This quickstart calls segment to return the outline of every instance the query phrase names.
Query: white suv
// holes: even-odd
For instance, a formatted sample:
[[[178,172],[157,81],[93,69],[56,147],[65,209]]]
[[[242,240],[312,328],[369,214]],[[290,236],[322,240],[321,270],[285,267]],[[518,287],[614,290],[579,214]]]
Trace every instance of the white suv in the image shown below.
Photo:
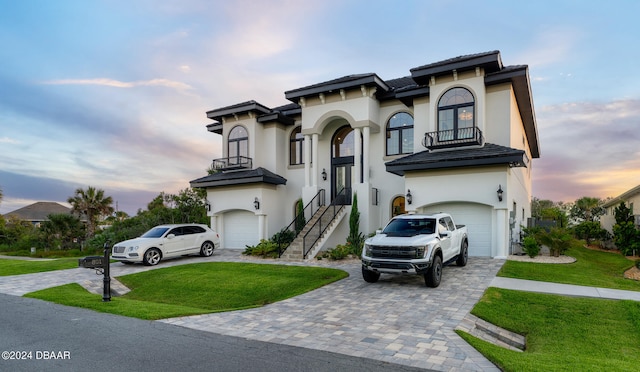
[[[216,248],[220,246],[219,234],[212,230],[207,225],[199,224],[172,224],[156,226],[145,233],[141,237],[117,243],[113,247],[111,258],[126,263],[141,262],[145,265],[157,265],[162,259],[192,254],[199,254],[205,257],[211,256]]]

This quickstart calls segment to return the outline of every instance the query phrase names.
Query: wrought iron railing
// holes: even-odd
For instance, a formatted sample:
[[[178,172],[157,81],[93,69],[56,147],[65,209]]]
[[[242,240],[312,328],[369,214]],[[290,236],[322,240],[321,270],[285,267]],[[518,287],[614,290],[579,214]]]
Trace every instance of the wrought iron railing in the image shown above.
[[[320,208],[325,205],[325,190],[321,188],[314,197],[303,209],[302,213],[298,213],[296,209],[296,215],[293,221],[286,227],[281,230],[276,235],[274,240],[278,246],[279,257],[283,256],[282,255],[297,236],[302,230],[308,221],[310,221]]]
[[[247,157],[243,156],[232,156],[234,157],[221,158],[213,160],[212,168],[215,170],[222,170],[245,169],[252,169],[252,158]]]
[[[344,203],[340,201],[343,201],[346,195],[351,195],[351,188],[343,188],[336,196],[328,207],[322,214],[320,217],[304,236],[303,241],[303,258],[306,259],[310,251],[322,236],[338,214],[344,207]]]
[[[457,147],[475,145],[482,145],[484,142],[484,138],[481,130],[476,127],[470,127],[468,128],[462,128],[455,130],[445,130],[425,133],[425,136],[423,140],[423,146],[431,150],[436,149]]]

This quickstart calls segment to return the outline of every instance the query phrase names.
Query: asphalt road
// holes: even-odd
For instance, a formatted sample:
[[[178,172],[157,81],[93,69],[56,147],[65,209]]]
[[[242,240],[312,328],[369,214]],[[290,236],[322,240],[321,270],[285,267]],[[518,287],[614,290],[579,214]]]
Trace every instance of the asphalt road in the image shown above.
[[[420,369],[334,353],[250,340],[184,328],[159,322],[147,321],[54,304],[39,300],[0,294],[0,353],[0,371],[185,371],[306,371],[347,371],[351,372],[402,371],[425,371]]]

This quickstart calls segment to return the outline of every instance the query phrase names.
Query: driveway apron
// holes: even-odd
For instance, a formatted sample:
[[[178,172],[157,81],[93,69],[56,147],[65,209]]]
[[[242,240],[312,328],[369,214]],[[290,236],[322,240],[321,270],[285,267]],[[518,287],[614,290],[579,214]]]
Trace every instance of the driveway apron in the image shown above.
[[[158,320],[169,324],[255,340],[328,351],[439,371],[499,371],[499,369],[457,335],[454,330],[483,294],[505,261],[498,259],[470,257],[467,267],[445,266],[442,281],[438,288],[427,288],[422,277],[382,275],[377,283],[365,283],[361,277],[359,261],[318,261],[290,263],[244,257],[239,250],[220,249],[209,258],[193,257],[164,261],[155,267],[115,263],[111,265],[112,277],[159,268],[198,262],[236,261],[294,265],[308,265],[332,267],[348,271],[349,277],[305,294],[254,309]],[[69,283],[102,280],[92,269],[77,268],[43,273],[4,277],[0,277],[0,292],[18,296],[37,290]]]

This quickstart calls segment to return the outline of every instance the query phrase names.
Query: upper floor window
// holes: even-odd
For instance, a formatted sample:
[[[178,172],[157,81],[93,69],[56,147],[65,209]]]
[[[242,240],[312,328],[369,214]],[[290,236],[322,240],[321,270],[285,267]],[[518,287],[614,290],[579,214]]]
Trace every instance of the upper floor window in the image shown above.
[[[291,133],[289,142],[290,148],[290,165],[296,165],[304,163],[304,137],[301,133],[301,127],[295,127]]]
[[[440,141],[473,138],[474,134],[475,118],[475,100],[473,94],[465,88],[457,87],[449,90],[441,97],[438,103],[438,131]]]
[[[240,126],[236,126],[230,130],[228,141],[228,157],[232,162],[231,158],[236,158],[239,163],[243,161],[239,157],[248,157],[248,135],[247,131],[244,127]]]
[[[412,116],[405,112],[401,112],[392,116],[387,123],[386,132],[386,154],[389,155],[407,154],[413,152],[413,135],[414,121]]]

